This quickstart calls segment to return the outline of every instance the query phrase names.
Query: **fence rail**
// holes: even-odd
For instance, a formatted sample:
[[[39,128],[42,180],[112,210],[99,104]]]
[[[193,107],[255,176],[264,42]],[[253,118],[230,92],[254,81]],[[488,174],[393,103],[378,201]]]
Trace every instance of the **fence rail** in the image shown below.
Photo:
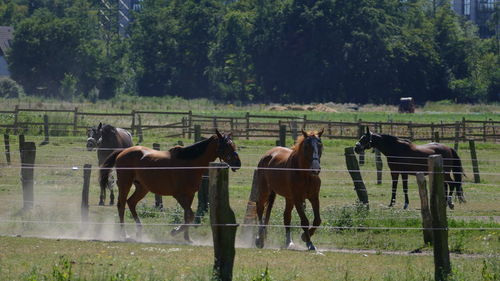
[[[287,134],[296,135],[297,128],[312,129],[324,128],[326,132],[322,135],[326,138],[345,139],[358,139],[367,125],[373,132],[386,133],[415,141],[436,141],[441,140],[458,142],[473,139],[478,141],[493,142],[500,140],[500,121],[487,120],[481,121],[464,119],[455,122],[423,123],[403,122],[379,122],[358,120],[357,122],[317,120],[308,120],[307,115],[301,116],[267,115],[246,113],[238,116],[221,116],[194,114],[190,111],[134,111],[117,113],[97,112],[83,112],[76,109],[44,109],[22,108],[16,106],[13,111],[0,111],[0,128],[4,133],[25,134],[31,132],[40,134],[44,126],[49,126],[49,135],[82,135],[86,133],[86,129],[102,120],[113,125],[131,130],[134,135],[153,134],[162,134],[166,136],[178,136],[190,138],[195,134],[195,125],[200,125],[202,134],[211,134],[214,128],[226,131],[231,131],[235,137],[246,138],[275,138],[279,136],[280,126],[285,125]],[[42,115],[47,115],[48,122],[43,121]]]

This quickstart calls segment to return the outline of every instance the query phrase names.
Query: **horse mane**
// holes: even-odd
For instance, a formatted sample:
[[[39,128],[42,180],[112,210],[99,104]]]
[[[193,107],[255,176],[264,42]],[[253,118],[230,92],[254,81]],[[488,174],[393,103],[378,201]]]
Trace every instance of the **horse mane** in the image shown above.
[[[106,125],[103,125],[101,129],[103,137],[105,135],[109,135],[117,133],[116,132],[116,128],[113,126],[108,124],[104,124]]]
[[[299,135],[301,136],[298,136],[295,143],[291,149],[295,152],[296,152],[300,151],[302,147],[302,143],[304,142],[305,138],[303,135]]]
[[[412,144],[412,142],[410,140],[397,137],[392,135],[384,134],[380,134],[381,137],[385,140],[395,143],[399,143],[403,142],[408,144]]]
[[[210,138],[203,140],[191,145],[183,147],[181,146],[176,146],[170,149],[169,150],[170,153],[176,157],[182,159],[193,159],[197,158],[203,154],[207,149],[207,148],[210,143],[215,137],[215,136],[210,137]]]

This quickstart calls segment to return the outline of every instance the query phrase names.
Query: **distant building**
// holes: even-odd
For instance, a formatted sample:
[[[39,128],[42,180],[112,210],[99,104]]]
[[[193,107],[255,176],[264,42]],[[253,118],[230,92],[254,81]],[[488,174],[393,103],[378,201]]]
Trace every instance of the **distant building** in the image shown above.
[[[13,28],[9,26],[0,26],[0,77],[10,76],[10,73],[8,69],[8,65],[6,60],[5,57],[7,52],[10,48],[11,42],[13,38]]]
[[[131,15],[131,11],[137,11],[141,9],[141,4],[142,0],[118,0],[118,15],[119,33],[120,35],[125,36],[127,35],[127,29],[129,24],[132,20]]]
[[[495,12],[495,4],[500,5],[497,0],[453,0],[452,3],[453,8],[456,13],[465,17],[479,26],[479,32],[481,37],[489,37],[493,35],[493,31],[488,28],[488,20],[492,17]]]

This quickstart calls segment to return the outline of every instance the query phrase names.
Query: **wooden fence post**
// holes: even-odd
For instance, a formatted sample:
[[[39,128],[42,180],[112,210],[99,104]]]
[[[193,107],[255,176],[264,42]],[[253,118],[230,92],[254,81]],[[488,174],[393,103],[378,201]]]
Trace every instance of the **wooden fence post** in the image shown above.
[[[34,167],[36,155],[36,146],[34,142],[23,142],[21,148],[21,161],[22,165],[21,172],[21,178],[23,193],[23,210],[33,209],[34,193],[33,189],[34,179],[33,181],[34,173]]]
[[[362,137],[365,131],[365,126],[361,125],[361,119],[359,119],[358,124],[358,140]],[[359,154],[359,164],[360,166],[364,165],[365,161],[365,152],[363,151],[362,150]]]
[[[433,140],[434,138],[434,142],[439,143],[440,141],[440,136],[439,131],[435,131],[434,133]]]
[[[483,121],[483,142],[486,142],[487,140],[487,121]]]
[[[228,179],[228,174],[229,166],[224,163],[211,162],[209,172],[209,193],[210,215],[211,226],[213,235],[214,251],[214,259],[213,277],[217,280],[232,280],[232,275],[235,253],[235,239],[237,227],[235,215],[229,204]]]
[[[290,122],[291,135],[294,142],[297,140],[298,134],[297,121],[294,120]],[[330,134],[331,136],[331,131]]]
[[[457,120],[455,123],[455,132],[454,143],[454,147],[455,151],[458,151],[459,145],[460,138],[459,140],[460,132],[460,124]]]
[[[472,163],[474,176],[474,182],[476,183],[480,183],[480,177],[478,163],[476,151],[475,146],[475,141],[471,139],[470,141],[469,139],[469,144],[471,156]]]
[[[347,169],[348,169],[354,184],[354,188],[357,194],[359,201],[364,204],[368,207],[369,202],[368,201],[368,194],[361,175],[358,164],[353,147],[345,147],[345,156]]]
[[[181,118],[182,128],[182,138],[185,138],[186,137],[186,133],[187,121],[185,117],[183,117]]]
[[[414,141],[414,134],[412,121],[409,121],[408,126],[409,137],[410,141]]]
[[[141,116],[139,113],[137,116],[138,119],[137,132],[139,138],[138,142],[141,143],[143,142],[143,136],[142,125]]]
[[[462,140],[465,142],[467,138],[466,135],[467,134],[466,131],[466,120],[464,116],[462,119]]]
[[[17,135],[18,133],[18,127],[19,115],[18,117],[19,113],[19,105],[15,105],[14,114],[14,122],[13,127],[14,131],[14,135]]]
[[[49,124],[48,115],[46,114],[42,117],[44,117],[44,139],[41,144],[41,145],[45,145],[49,143]]]
[[[74,111],[73,126],[73,136],[76,136],[78,132],[78,107],[75,107]]]
[[[161,210],[163,210],[163,205],[162,196],[157,194],[155,194],[155,208]],[[158,143],[153,143],[153,149],[159,151],[160,149],[160,144]]]
[[[428,160],[430,187],[430,209],[432,218],[433,238],[433,246],[435,269],[435,280],[448,280],[448,277],[451,273],[451,267],[448,244],[448,228],[446,212],[446,203],[444,191],[443,159],[441,155],[431,155]]]
[[[136,134],[135,129],[136,131],[135,124],[135,110],[132,110],[131,113],[132,120],[131,121],[131,133],[134,137]]]
[[[279,146],[286,147],[286,125],[280,125],[279,128]]]
[[[246,138],[248,141],[250,133],[250,131],[249,133],[250,127],[250,114],[251,113],[247,112],[245,117],[246,119]]]
[[[421,204],[421,212],[422,218],[423,234],[424,244],[432,244],[432,219],[429,207],[429,202],[425,176],[423,173],[417,173],[416,175],[420,198]]]
[[[194,126],[194,141],[195,143],[201,141],[201,125],[197,124],[195,125]]]
[[[377,173],[377,185],[383,184],[382,183],[382,178],[383,162],[381,156],[381,152],[377,149],[374,148],[375,156],[375,161]]]
[[[192,112],[193,111],[189,110],[188,115],[188,139],[191,139],[191,134],[192,134],[191,130],[192,124]]]
[[[19,140],[19,151],[22,152],[23,146],[25,142],[25,136],[22,134],[18,136]]]
[[[199,224],[201,223],[201,219],[208,210],[209,192],[209,178],[208,173],[202,176],[202,179],[200,187],[197,194],[198,204],[195,216],[194,224]]]
[[[89,188],[91,175],[91,171],[92,165],[90,164],[84,164],[83,171],[83,187],[82,191],[81,212],[81,220],[82,222],[86,222],[88,221],[89,211]]]
[[[9,136],[8,134],[4,134],[4,138],[5,152],[7,164],[9,165],[11,164],[11,160],[10,145]]]

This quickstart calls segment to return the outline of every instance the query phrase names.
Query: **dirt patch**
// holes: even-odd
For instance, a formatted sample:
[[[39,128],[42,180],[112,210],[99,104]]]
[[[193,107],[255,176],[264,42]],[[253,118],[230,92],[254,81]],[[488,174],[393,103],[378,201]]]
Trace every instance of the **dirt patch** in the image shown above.
[[[328,106],[324,104],[318,104],[316,105],[275,105],[271,106],[266,110],[275,111],[306,111],[325,112],[330,112],[334,113],[338,111],[337,110]]]

